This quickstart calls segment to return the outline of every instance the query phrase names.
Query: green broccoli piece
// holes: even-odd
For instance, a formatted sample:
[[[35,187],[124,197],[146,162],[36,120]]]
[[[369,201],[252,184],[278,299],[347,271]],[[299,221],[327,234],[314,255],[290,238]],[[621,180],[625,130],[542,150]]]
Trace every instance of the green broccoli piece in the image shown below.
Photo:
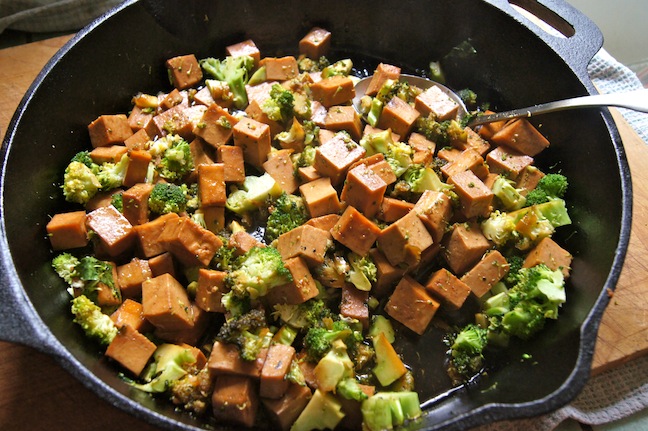
[[[251,310],[251,301],[249,296],[238,296],[234,291],[229,291],[222,296],[221,301],[222,304],[229,314],[233,317],[239,316],[244,314]]]
[[[371,431],[376,431],[389,430],[401,425],[408,421],[418,419],[422,414],[418,394],[412,391],[404,391],[402,392],[379,392],[363,401],[361,408],[363,419],[363,427]]]
[[[116,192],[118,193],[114,193],[111,197],[111,205],[113,205],[119,212],[123,213],[123,192]]]
[[[391,101],[393,97],[398,97],[408,103],[413,102],[415,98],[420,92],[415,89],[415,87],[410,86],[408,82],[388,79],[379,90],[375,97],[379,101],[384,105],[385,105]]]
[[[413,150],[408,144],[401,142],[395,142],[395,143],[387,145],[387,151],[385,154],[385,159],[389,164],[396,177],[400,178],[408,169],[412,163]]]
[[[540,204],[547,202],[552,199],[559,198],[563,198],[568,188],[568,179],[562,174],[551,173],[542,177],[534,189],[527,194],[526,201],[526,205],[528,206]]]
[[[376,282],[377,278],[377,268],[371,257],[369,255],[361,256],[355,253],[351,252],[348,257],[350,268],[346,275],[346,279],[350,282],[357,288],[364,291],[370,291],[372,286],[371,282]]]
[[[286,89],[279,84],[273,84],[270,90],[270,97],[266,100],[262,106],[262,110],[271,120],[286,123],[293,118],[294,114],[295,98],[293,94],[290,90]]]
[[[74,322],[80,325],[87,336],[97,341],[106,346],[109,345],[118,333],[118,329],[110,317],[102,312],[100,307],[93,302],[86,296],[82,294],[72,299],[71,311],[74,316]]]
[[[153,212],[158,214],[177,213],[181,213],[186,210],[187,198],[182,187],[171,183],[156,183],[152,190],[148,200],[149,209]]]
[[[322,56],[318,59],[313,59],[303,56],[298,59],[298,67],[301,72],[320,72],[331,64],[329,60],[324,56]]]
[[[299,154],[299,155],[294,163],[295,165],[295,169],[302,167],[308,167],[313,165],[315,157],[316,149],[313,145],[305,145],[303,149]]]
[[[514,182],[500,175],[495,180],[491,188],[492,191],[502,205],[504,209],[510,211],[519,209],[525,206],[527,199],[521,194],[519,190],[514,187]]]
[[[320,127],[314,122],[310,120],[304,120],[302,124],[304,131],[304,145],[309,146],[314,145],[316,146],[320,144],[319,137]]]
[[[426,138],[434,142],[439,146],[447,146],[457,142],[467,142],[467,133],[462,125],[457,120],[446,120],[439,122],[433,113],[426,117],[422,116],[417,119],[415,123],[414,130],[419,133],[423,134]]]
[[[228,272],[232,270],[235,264],[237,258],[236,253],[236,249],[229,246],[229,242],[227,239],[223,239],[223,244],[216,252],[212,261],[212,267],[221,271]]]
[[[385,154],[388,152],[389,146],[394,144],[391,129],[385,129],[387,130],[367,134],[362,137],[359,143],[366,150],[366,156],[371,156],[378,153]]]
[[[421,194],[427,190],[431,190],[449,193],[454,187],[443,182],[437,173],[431,167],[421,164],[412,164],[407,169],[399,180],[394,185],[392,195],[413,202],[417,201]]]
[[[261,350],[269,341],[265,336],[262,329],[267,329],[267,324],[264,311],[257,309],[253,309],[248,312],[228,319],[221,327],[216,337],[221,342],[234,344],[238,347],[241,358],[247,361],[255,361]]]
[[[303,303],[294,305],[292,304],[275,304],[273,315],[281,321],[297,329],[305,329],[321,325],[324,319],[331,319],[333,315],[331,311],[323,300],[318,298],[313,298]]]
[[[487,345],[488,339],[488,330],[474,324],[468,324],[457,333],[449,335],[444,340],[449,347],[449,360],[448,373],[455,383],[465,381],[477,373],[482,369],[484,361],[483,352]]]
[[[164,393],[173,387],[178,381],[189,373],[189,369],[195,364],[196,358],[190,349],[185,347],[174,344],[161,344],[153,354],[154,361],[143,371],[143,378],[146,383],[142,384],[133,383],[132,386],[143,391],[151,393]]]
[[[116,287],[113,277],[113,267],[110,262],[102,261],[92,256],[85,256],[79,259],[68,253],[62,253],[52,259],[52,265],[57,274],[70,286],[70,293],[74,296],[82,294],[94,299],[99,282],[105,285],[112,290],[114,295],[119,296],[119,291]]]
[[[77,161],[73,161],[65,168],[63,183],[62,187],[65,199],[69,202],[78,203],[84,205],[102,188],[102,184],[90,168],[83,163]]]
[[[346,414],[342,410],[342,405],[338,399],[332,394],[318,389],[316,389],[308,403],[299,415],[291,427],[290,431],[306,431],[326,429],[334,430]]]
[[[288,283],[292,280],[292,276],[289,270],[284,266],[281,255],[277,249],[271,246],[264,247],[254,247],[247,252],[237,260],[236,268],[228,274],[226,279],[232,290],[238,296],[249,296],[252,300],[265,295],[271,288]]]
[[[198,191],[198,184],[193,182],[190,186],[184,183],[181,186],[185,195],[187,201],[186,206],[186,210],[189,212],[194,212],[198,210],[200,206],[200,201]]]
[[[52,265],[55,271],[66,283],[72,287],[75,286],[83,287],[83,283],[80,279],[80,275],[76,268],[79,266],[79,259],[69,253],[65,252],[54,257],[52,261]]]
[[[344,60],[339,60],[332,64],[328,65],[321,70],[321,74],[322,78],[328,78],[334,76],[347,76],[351,73],[353,66],[352,60],[348,59],[342,59]]]
[[[283,234],[305,223],[309,217],[302,197],[290,194],[284,192],[269,206],[269,214],[266,226],[265,234],[266,238],[269,243],[273,241]]]
[[[344,398],[351,400],[360,401],[360,402],[368,398],[367,394],[363,392],[360,386],[355,378],[350,377],[343,379],[337,384],[336,389],[336,394]]]
[[[171,146],[165,150],[159,163],[155,168],[161,177],[173,182],[181,179],[193,170],[194,165],[189,143],[183,139],[175,139]]]
[[[130,160],[127,154],[124,154],[118,163],[113,163],[109,162],[99,165],[99,170],[97,174],[97,177],[102,186],[102,190],[106,191],[114,189],[122,186]]]
[[[308,329],[308,331],[304,337],[303,342],[305,351],[307,354],[310,361],[316,362],[323,358],[333,347],[333,342],[337,340],[344,340],[353,334],[353,332],[349,327],[345,327],[337,329],[329,329],[322,327],[316,326]]]
[[[260,176],[246,176],[241,188],[230,193],[226,201],[226,208],[237,214],[242,215],[258,209],[266,204],[268,198],[276,198],[280,196],[283,191],[279,185],[267,172]]]
[[[90,156],[90,152],[86,150],[87,151],[82,151],[76,154],[71,160],[71,162],[78,162],[82,163],[92,170],[95,175],[98,171],[98,166],[93,160]]]
[[[239,109],[243,109],[247,106],[248,102],[247,94],[245,86],[249,79],[249,75],[254,66],[254,61],[252,57],[245,55],[235,57],[227,56],[224,60],[220,60],[213,58],[208,58],[200,60],[200,65],[206,73],[221,81],[225,81],[228,85],[233,95],[233,99],[235,106]]]
[[[509,265],[509,270],[507,274],[504,279],[504,282],[509,285],[512,285],[517,283],[519,279],[520,271],[523,267],[524,259],[521,255],[512,255],[506,257],[507,262]]]
[[[462,100],[467,109],[473,109],[477,108],[478,98],[476,93],[470,89],[467,88],[459,90],[456,94]]]

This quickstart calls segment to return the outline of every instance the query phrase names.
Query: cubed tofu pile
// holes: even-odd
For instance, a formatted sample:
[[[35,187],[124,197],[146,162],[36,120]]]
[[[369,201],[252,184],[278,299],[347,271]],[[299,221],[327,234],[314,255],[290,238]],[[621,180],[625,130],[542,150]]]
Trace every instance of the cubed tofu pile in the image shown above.
[[[225,79],[214,79],[192,53],[171,58],[166,63],[173,89],[156,95],[136,94],[128,115],[120,113],[102,115],[88,125],[91,161],[97,165],[127,163],[118,187],[103,186],[79,208],[54,215],[46,228],[54,251],[90,253],[112,266],[113,287],[98,282],[94,301],[119,329],[104,353],[135,379],[143,379],[161,343],[182,346],[194,357],[190,374],[195,377],[194,395],[173,393],[172,401],[198,413],[210,412],[220,421],[251,428],[263,408],[276,428],[289,429],[322,385],[312,374],[316,364],[304,359],[301,344],[268,343],[254,362],[243,360],[236,345],[212,338],[218,324],[232,313],[223,299],[231,289],[227,271],[213,263],[225,246],[234,250],[234,256],[243,256],[254,247],[275,247],[293,280],[272,288],[264,295],[253,299],[253,306],[266,311],[270,329],[281,326],[273,312],[278,305],[299,305],[326,294],[335,299],[341,316],[359,323],[366,333],[377,313],[388,316],[400,330],[423,334],[445,310],[459,311],[470,297],[483,298],[507,273],[510,267],[501,249],[482,232],[480,223],[494,211],[504,210],[491,187],[497,177],[505,176],[523,196],[535,187],[544,174],[534,164],[534,157],[550,144],[527,119],[461,130],[460,137],[437,143],[418,128],[418,119],[433,116],[440,122],[454,119],[458,107],[434,89],[420,93],[412,102],[395,96],[386,102],[376,126],[369,126],[352,106],[355,78],[346,71],[324,74],[318,65],[330,54],[331,33],[316,27],[299,42],[299,56],[264,57],[251,39],[226,48],[227,57],[250,56],[255,85],[246,84],[244,106],[238,106]],[[265,244],[262,236],[250,234],[281,193],[300,197],[308,216],[306,221]],[[150,210],[149,201],[155,185],[161,182],[195,186],[194,205],[161,214]],[[188,141],[193,167],[178,180],[161,177],[158,171],[164,139]],[[547,236],[532,243],[524,252],[526,267],[543,263],[568,275],[572,256]],[[256,201],[256,207],[232,210],[229,197],[263,175],[270,175],[271,191]],[[286,119],[267,109],[276,84],[293,94],[296,108]],[[376,269],[366,288],[349,280],[350,256],[367,259]],[[399,79],[401,69],[395,65],[379,64],[367,95],[377,95],[386,81]],[[338,398],[343,426],[361,427],[360,402]],[[401,191],[412,168],[431,170],[436,181],[422,189]],[[300,365],[307,385],[298,385],[286,378],[292,363]],[[369,395],[390,385],[394,382],[364,382],[363,389]],[[377,346],[399,359],[389,342],[378,336]],[[403,377],[406,367],[397,359],[399,373],[395,378]],[[121,209],[114,203],[116,194],[121,194]],[[370,144],[383,138],[382,147]]]

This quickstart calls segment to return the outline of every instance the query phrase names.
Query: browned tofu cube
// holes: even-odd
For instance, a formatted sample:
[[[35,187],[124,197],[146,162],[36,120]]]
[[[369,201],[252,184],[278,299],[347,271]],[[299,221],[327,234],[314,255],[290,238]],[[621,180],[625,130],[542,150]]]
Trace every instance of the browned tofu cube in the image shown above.
[[[409,213],[383,230],[382,231],[377,241],[378,247],[384,254],[392,265],[397,266],[402,264],[409,267],[414,266],[420,261],[421,254],[429,247],[433,244],[433,240],[422,221],[414,211]]]
[[[463,151],[453,147],[445,147],[440,149],[437,153],[437,155],[439,158],[448,162],[454,161],[461,153]]]
[[[131,248],[134,242],[134,234],[133,227],[130,223],[113,205],[99,208],[87,214],[86,219],[86,225],[87,229],[94,231],[105,251],[111,256],[117,256]]]
[[[345,317],[358,320],[362,324],[365,329],[369,327],[369,311],[367,303],[369,296],[369,291],[358,290],[352,283],[345,283],[342,288],[342,295],[340,305],[340,314]]]
[[[493,192],[471,171],[467,170],[449,177],[448,183],[454,185],[454,190],[459,198],[462,214],[468,219],[479,216],[487,216],[490,212],[491,206],[494,196]]]
[[[262,164],[265,171],[272,176],[284,192],[291,194],[297,190],[299,184],[294,174],[294,169],[291,158],[293,151],[292,149],[283,149],[279,150],[273,151],[268,155],[268,160]]]
[[[353,106],[348,105],[344,106],[337,105],[330,108],[325,119],[325,126],[328,130],[337,131],[345,131],[349,133],[353,139],[358,140],[361,138],[362,126],[361,118]]]
[[[297,175],[302,183],[307,183],[313,181],[317,179],[322,178],[322,175],[312,166],[307,166],[305,167],[299,167],[297,170]],[[329,182],[330,184],[330,179]]]
[[[260,60],[259,67],[266,67],[266,81],[286,81],[295,78],[299,73],[298,65],[294,56],[285,56],[280,58],[272,57],[266,57]]]
[[[280,121],[272,120],[263,109],[264,101],[270,98],[269,93],[265,93],[263,97],[255,98],[249,100],[249,103],[245,110],[247,117],[269,126],[271,138],[275,136],[284,130],[284,126]]]
[[[137,238],[138,247],[143,256],[147,258],[150,258],[163,253],[166,251],[164,245],[158,241],[159,237],[163,232],[167,222],[177,219],[179,216],[174,213],[170,213],[161,216],[151,221],[134,227],[135,234]]]
[[[230,107],[233,103],[229,99],[226,103],[221,99],[219,99],[218,102],[216,100],[212,95],[210,87],[205,86],[193,94],[193,99],[194,103],[204,105],[209,107],[211,105],[216,103],[224,107]]]
[[[435,243],[440,242],[447,228],[453,213],[452,208],[452,202],[446,193],[430,190],[426,190],[419,198],[413,208],[416,213],[421,219],[430,233]]]
[[[428,294],[423,286],[411,277],[405,275],[396,286],[385,307],[387,314],[411,330],[420,335],[424,333],[441,304],[435,300]]]
[[[329,232],[338,221],[341,215],[335,214],[328,214],[326,215],[320,216],[313,218],[311,218],[305,223],[312,226]]]
[[[340,201],[338,197],[337,192],[332,185],[329,177],[322,177],[299,186],[299,190],[304,200],[304,203],[311,218],[313,218],[329,214],[336,214],[340,211],[341,207]]]
[[[139,183],[122,192],[123,206],[123,212],[124,216],[133,226],[145,223],[149,221],[149,216],[148,199],[153,188],[153,184]]]
[[[203,164],[198,166],[198,191],[201,207],[217,206],[224,206],[226,201],[225,170],[224,164],[220,163],[215,163],[211,164]]]
[[[424,116],[427,116],[432,113],[439,121],[449,120],[456,118],[459,109],[459,105],[436,85],[425,90],[415,98],[415,109]]]
[[[268,125],[244,116],[234,127],[233,132],[235,145],[242,148],[244,155],[244,160],[251,165],[260,169],[267,158],[271,150],[271,142],[270,129]]]
[[[183,264],[188,267],[195,266],[206,266],[210,263],[216,252],[222,245],[221,239],[211,231],[204,229],[187,217],[180,217],[176,219],[167,221],[163,230],[158,239],[159,242],[164,245],[165,250],[170,252]]]
[[[476,132],[472,129],[466,126],[464,129],[467,135],[467,139],[465,143],[459,140],[453,140],[452,145],[461,150],[464,150],[468,148],[471,148],[481,155],[483,157],[487,154],[491,147],[489,143],[485,140]]]
[[[271,399],[278,399],[284,396],[289,385],[290,381],[285,378],[295,354],[295,350],[292,346],[281,344],[273,344],[268,348],[268,352],[261,372],[259,388],[259,396]]]
[[[553,239],[546,237],[539,242],[529,253],[525,259],[523,266],[526,268],[535,266],[539,264],[544,264],[552,270],[560,270],[565,278],[569,277],[570,273],[572,259],[572,255],[567,251],[558,245]]]
[[[284,265],[291,273],[293,280],[289,283],[272,288],[266,295],[266,299],[269,304],[289,304],[294,305],[303,303],[317,296],[319,291],[305,260],[298,256],[284,260]]]
[[[470,170],[479,178],[483,180],[489,173],[488,167],[485,164],[482,156],[478,152],[471,148],[468,148],[459,153],[455,159],[441,167],[441,171],[446,178],[447,178],[465,171]]]
[[[404,274],[405,272],[403,269],[392,265],[382,252],[378,248],[374,248],[370,251],[370,255],[377,269],[376,281],[373,286],[371,291],[372,295],[379,299],[387,296],[392,292],[394,287]]]
[[[189,107],[182,105],[177,105],[155,116],[153,120],[157,129],[153,135],[164,136],[171,134],[176,134],[188,141],[194,140],[194,130],[201,124],[202,117],[207,109],[205,105],[197,105]]]
[[[192,303],[189,308],[190,308],[193,315],[193,326],[188,328],[176,328],[168,329],[156,327],[153,335],[163,341],[178,344],[187,344],[192,346],[196,345],[212,322],[211,318],[213,315],[204,311]]]
[[[521,194],[525,196],[530,191],[536,188],[537,184],[545,175],[541,170],[534,166],[530,165],[525,168],[517,178],[516,187],[517,189],[521,189]]]
[[[128,117],[128,124],[132,131],[145,130],[145,131],[149,137],[153,137],[157,132],[157,127],[153,120],[155,112],[153,108],[141,108],[134,105]],[[127,137],[124,141],[124,145],[128,139]]]
[[[349,170],[340,196],[342,201],[356,208],[366,216],[371,218],[379,211],[387,186],[384,180],[366,165],[361,163]]]
[[[153,276],[148,261],[137,258],[133,258],[130,262],[117,267],[117,280],[123,296],[127,298],[136,298],[141,296],[142,283]]]
[[[382,153],[377,153],[367,157],[366,157],[355,163],[351,167],[351,169],[355,168],[358,164],[364,164],[383,180],[387,185],[394,183],[397,179],[395,175],[393,170],[387,161]]]
[[[201,138],[212,147],[217,148],[228,143],[232,136],[234,127],[239,120],[232,115],[225,109],[217,104],[212,104],[207,108],[197,126],[193,131],[195,135]]]
[[[97,304],[102,307],[110,307],[119,306],[122,302],[122,294],[118,282],[114,281],[118,279],[117,272],[117,267],[114,262],[110,262],[113,284],[112,286],[100,281],[97,284],[95,288],[97,297]]]
[[[510,180],[515,180],[525,168],[533,163],[533,157],[518,152],[512,149],[503,146],[499,146],[488,153],[486,159],[490,172],[507,176]]]
[[[365,154],[365,149],[361,146],[342,133],[337,133],[335,137],[322,144],[316,149],[313,167],[322,175],[330,178],[331,184],[335,186],[341,183],[344,179],[348,170],[353,164],[361,159]]]
[[[220,234],[225,227],[225,207],[215,206],[209,207],[204,207],[199,210],[202,211],[205,222],[206,229],[217,235]]]
[[[215,162],[214,152],[212,147],[205,142],[202,138],[196,137],[190,144],[190,151],[194,166],[197,170],[197,167],[203,164],[210,164]]]
[[[225,182],[243,182],[245,178],[244,156],[242,148],[237,146],[227,145],[218,148],[216,161],[225,165]]]
[[[277,248],[285,262],[292,257],[301,256],[310,264],[317,264],[323,262],[330,238],[330,233],[309,225],[302,225],[279,236],[277,244]]]
[[[412,129],[415,122],[420,115],[420,113],[406,102],[398,97],[394,97],[384,106],[378,122],[378,127],[385,129],[390,129],[394,132],[402,136],[408,135]]]
[[[352,100],[355,96],[355,89],[353,80],[347,76],[335,75],[321,80],[311,85],[312,98],[327,108],[337,105],[342,105]]]
[[[175,88],[181,90],[189,88],[196,85],[201,81],[203,76],[201,68],[194,54],[180,56],[174,57],[166,61],[166,66],[169,72],[170,79]]]
[[[336,224],[330,232],[333,238],[354,252],[362,256],[367,254],[381,233],[380,228],[352,206],[348,206]]]
[[[149,165],[152,159],[151,155],[148,151],[142,150],[134,150],[129,153],[129,162],[124,176],[123,185],[127,187],[131,187],[139,183],[145,183]]]
[[[521,153],[532,157],[538,154],[550,145],[549,141],[526,119],[522,118],[510,122],[490,138],[490,141],[498,145],[504,145]]]
[[[133,135],[125,140],[124,144],[128,150],[141,150],[146,149],[147,145],[151,138],[145,129],[140,129],[135,131]]]
[[[228,273],[221,271],[201,268],[198,273],[198,277],[195,301],[196,305],[206,312],[219,312],[224,313],[226,310],[222,303],[222,296],[230,290],[226,287],[225,279]]]
[[[252,57],[254,61],[254,65],[258,66],[260,59],[260,52],[253,40],[250,39],[243,41],[226,47],[226,52],[228,56],[237,57],[246,55]]]
[[[159,103],[159,108],[163,111],[169,109],[182,103],[186,100],[186,92],[181,92],[176,88],[166,95],[162,99]]]
[[[477,133],[484,139],[489,139],[496,133],[504,127],[509,120],[502,120],[504,121],[499,121],[481,125],[476,129]],[[496,112],[489,110],[484,111],[485,115],[493,114]]]
[[[265,247],[265,244],[264,244],[258,240],[252,235],[245,231],[239,231],[231,234],[230,238],[229,236],[228,246],[234,249],[235,256],[242,256],[250,250],[255,247]]]
[[[453,272],[458,275],[462,274],[472,267],[484,254],[490,248],[490,244],[481,231],[478,224],[474,223],[460,223],[454,225],[450,234],[444,241],[445,247],[442,254]]]
[[[126,116],[122,114],[114,115],[101,115],[88,125],[88,131],[93,148],[117,144],[121,144],[133,134]]]
[[[317,27],[313,27],[299,42],[299,53],[304,55],[309,58],[316,60],[323,56],[327,56],[331,43],[331,33],[327,30]]]
[[[108,347],[105,354],[110,358],[116,361],[135,376],[138,376],[142,371],[157,348],[156,345],[143,335],[131,327],[127,325],[121,327],[118,333]]]
[[[165,252],[156,256],[149,258],[148,261],[149,265],[153,278],[163,274],[167,273],[175,277],[176,275],[175,269],[175,265],[173,257],[169,252]]]
[[[408,140],[408,143],[414,152],[412,159],[412,163],[426,165],[432,162],[436,148],[436,144],[428,139],[423,135],[416,132],[412,132]]]
[[[468,285],[475,296],[480,298],[484,295],[509,272],[509,264],[499,251],[495,250],[491,250],[485,254],[479,262],[469,271],[461,277],[461,281]]]
[[[266,408],[272,424],[283,431],[288,431],[299,415],[308,403],[312,395],[310,388],[306,385],[302,386],[297,384],[291,383],[283,397],[279,399],[271,399],[263,398],[262,402]]]
[[[111,319],[119,329],[124,326],[129,326],[141,333],[147,332],[152,330],[152,325],[146,319],[143,314],[143,309],[142,304],[131,299],[127,299],[110,315]]]
[[[398,199],[385,196],[382,201],[376,217],[380,220],[390,223],[395,222],[409,213],[415,206],[413,203]]]
[[[242,359],[237,345],[216,341],[213,345],[208,361],[208,366],[211,376],[231,375],[244,376],[255,378],[259,378],[262,369],[266,354],[261,353],[256,361],[247,361]]]
[[[385,83],[388,80],[396,80],[394,81],[400,80],[401,68],[396,66],[383,63],[380,63],[374,72],[372,79],[369,84],[365,93],[370,96],[375,96]]]
[[[173,277],[169,274],[164,274],[157,277],[147,279],[142,284],[142,303],[144,316],[157,328],[164,330],[170,330],[189,329],[194,326],[194,318],[192,305],[185,288]]]
[[[124,145],[109,145],[95,148],[90,152],[90,156],[93,161],[98,164],[109,163],[115,163],[120,161],[123,155],[124,155],[128,152],[128,148]]]
[[[442,268],[433,273],[425,285],[425,288],[436,297],[440,299],[443,304],[450,309],[456,310],[460,308],[468,297],[471,291],[470,287],[445,268]]]
[[[230,375],[223,375],[216,378],[211,401],[214,416],[217,421],[250,428],[254,425],[256,418],[259,403],[257,394],[256,383],[249,378],[240,376]]]
[[[46,227],[51,246],[55,250],[61,250],[84,247],[88,244],[89,240],[87,233],[86,222],[86,212],[82,210],[72,212],[55,214],[49,222]]]

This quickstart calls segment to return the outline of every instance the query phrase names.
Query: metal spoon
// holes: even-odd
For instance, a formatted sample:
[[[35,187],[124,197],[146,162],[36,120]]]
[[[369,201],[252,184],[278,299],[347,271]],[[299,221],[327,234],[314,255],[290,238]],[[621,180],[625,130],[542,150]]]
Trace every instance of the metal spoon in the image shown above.
[[[540,104],[528,107],[486,115],[477,115],[466,124],[470,127],[488,123],[536,115],[563,110],[579,108],[611,106],[625,108],[648,113],[648,89],[643,89],[628,92],[585,96],[578,97]],[[459,96],[447,87],[426,78],[412,75],[401,74],[400,80],[425,90],[435,85],[459,105],[457,118],[460,119],[467,115],[467,109]],[[372,76],[370,76],[359,80],[355,87],[356,95],[353,100],[353,104],[357,111],[360,112],[360,100],[364,96]]]

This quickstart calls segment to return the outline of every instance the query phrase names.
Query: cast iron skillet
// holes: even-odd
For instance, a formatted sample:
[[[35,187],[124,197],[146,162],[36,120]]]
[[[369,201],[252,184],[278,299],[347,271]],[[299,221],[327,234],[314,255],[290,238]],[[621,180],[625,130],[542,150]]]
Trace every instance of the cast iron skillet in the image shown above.
[[[602,36],[592,22],[561,0],[516,1],[551,23],[568,38],[550,35],[522,16],[506,0],[405,0],[377,2],[366,0],[347,1],[275,0],[271,6],[250,0],[229,1],[142,0],[126,2],[80,32],[45,67],[27,93],[13,117],[2,148],[2,275],[0,333],[5,340],[25,343],[51,355],[84,384],[115,405],[160,427],[179,429],[203,429],[205,423],[178,412],[170,406],[131,389],[118,378],[115,367],[102,358],[96,346],[86,340],[69,316],[69,299],[62,283],[49,267],[52,256],[44,229],[50,215],[71,208],[63,202],[59,188],[62,170],[77,151],[88,147],[87,124],[101,114],[127,112],[131,97],[139,91],[152,92],[169,87],[162,61],[175,55],[195,53],[199,58],[224,55],[224,46],[252,37],[264,55],[294,54],[299,39],[316,24],[333,32],[334,55],[367,59],[356,72],[362,74],[382,58],[411,72],[426,71],[429,60],[441,60],[451,88],[469,87],[499,110],[596,92],[586,73],[586,65],[602,44]],[[487,375],[466,387],[452,389],[444,372],[441,332],[432,328],[423,338],[408,338],[398,347],[417,370],[418,387],[427,415],[413,427],[429,429],[461,429],[501,419],[537,415],[565,405],[581,390],[588,376],[599,322],[617,281],[628,243],[631,217],[630,174],[618,133],[607,109],[548,114],[534,122],[553,144],[538,161],[541,167],[561,170],[571,181],[567,198],[574,225],[561,231],[558,239],[574,254],[573,271],[568,283],[569,299],[558,324],[550,324],[539,338],[523,345],[513,344],[509,353],[497,359]],[[454,48],[467,41],[474,49],[472,55]],[[532,361],[519,361],[522,352],[531,354]]]

